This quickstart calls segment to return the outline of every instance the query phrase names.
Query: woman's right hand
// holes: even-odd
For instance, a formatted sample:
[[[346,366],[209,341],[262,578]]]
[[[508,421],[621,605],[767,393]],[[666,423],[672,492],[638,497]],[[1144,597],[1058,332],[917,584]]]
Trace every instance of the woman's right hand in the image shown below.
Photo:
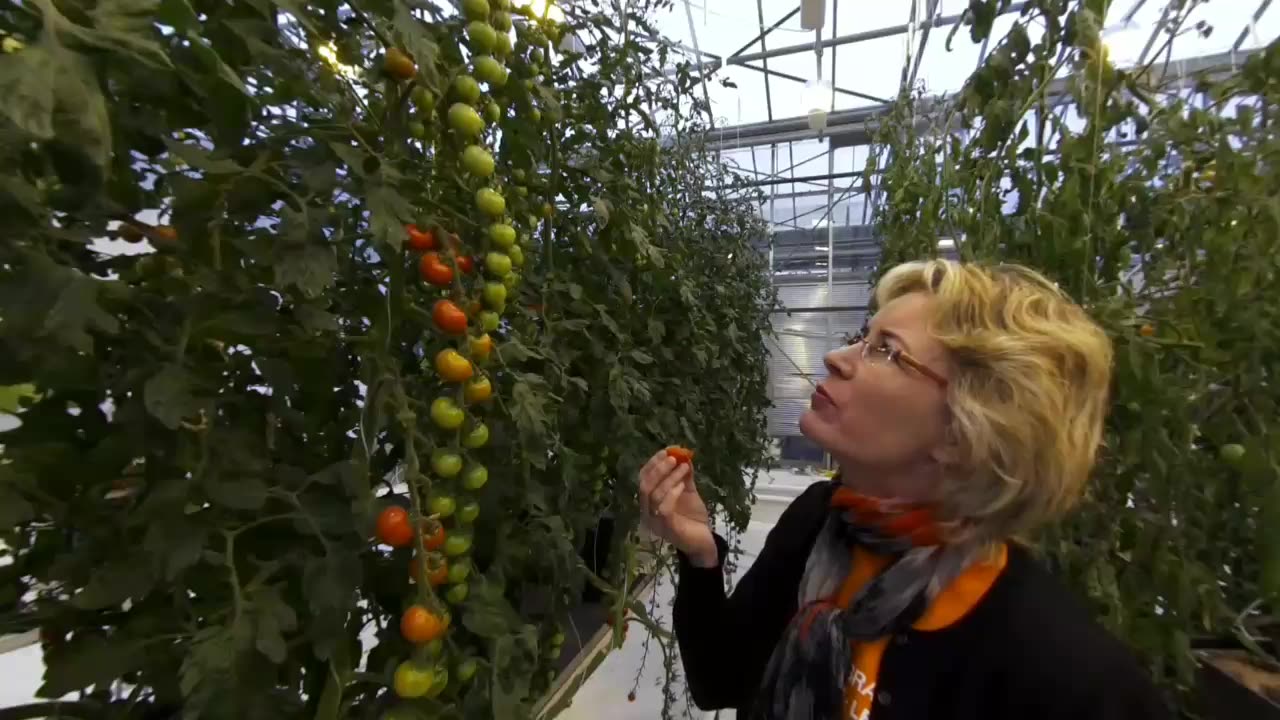
[[[700,567],[714,567],[719,563],[718,550],[710,526],[709,513],[695,486],[692,463],[678,463],[667,455],[665,448],[650,458],[639,473],[639,502],[644,524],[653,534],[673,544],[679,550],[686,554],[694,565]]]

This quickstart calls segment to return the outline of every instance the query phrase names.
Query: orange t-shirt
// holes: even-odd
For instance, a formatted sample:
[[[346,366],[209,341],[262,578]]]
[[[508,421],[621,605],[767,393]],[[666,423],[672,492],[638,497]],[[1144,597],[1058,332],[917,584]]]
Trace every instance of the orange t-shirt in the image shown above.
[[[979,602],[994,583],[1007,564],[1008,547],[1002,544],[992,558],[974,563],[941,592],[913,625],[916,630],[927,631],[943,629],[958,621]],[[890,637],[883,637],[873,641],[858,643],[853,649],[853,668],[845,694],[846,717],[852,720],[869,720],[879,667]],[[862,548],[855,548],[852,555],[850,571],[836,599],[840,607],[847,607],[854,594],[886,567],[889,561],[887,557],[876,555]]]

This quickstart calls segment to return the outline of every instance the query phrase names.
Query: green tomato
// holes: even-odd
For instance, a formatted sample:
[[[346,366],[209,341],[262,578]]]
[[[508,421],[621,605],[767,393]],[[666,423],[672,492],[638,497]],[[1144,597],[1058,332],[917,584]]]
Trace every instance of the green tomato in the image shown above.
[[[493,56],[500,58],[506,58],[512,51],[512,46],[510,36],[506,33],[497,33],[496,40],[493,50]]]
[[[477,102],[481,95],[481,89],[475,78],[468,75],[459,75],[454,80],[452,86],[458,97],[464,102],[469,104],[473,104]]]
[[[462,151],[461,164],[467,172],[477,177],[484,178],[490,177],[494,173],[495,163],[491,154],[480,145],[470,145]]]
[[[518,246],[512,246],[506,251],[514,267],[523,267],[525,260],[522,249]]]
[[[485,304],[497,311],[504,306],[507,298],[507,289],[502,283],[494,282],[486,283],[482,291],[482,296]]]
[[[491,101],[486,104],[484,111],[484,115],[486,120],[491,124],[495,124],[499,122],[502,116],[501,109],[495,102]]]
[[[417,85],[413,90],[411,96],[414,103],[421,111],[429,113],[435,108],[435,96],[429,89],[421,85]]]
[[[449,678],[448,670],[443,666],[437,666],[434,670],[434,681],[431,687],[428,691],[425,696],[429,698],[434,698],[440,695],[447,687]]]
[[[477,519],[480,512],[480,508],[478,503],[474,501],[469,501],[460,507],[457,511],[457,518],[460,523],[465,524],[471,524]]]
[[[461,534],[454,534],[448,536],[445,542],[444,549],[444,553],[449,557],[457,557],[465,554],[470,550],[472,542],[469,536]]]
[[[411,661],[403,661],[397,668],[394,675],[394,688],[397,695],[402,698],[409,699],[423,697],[428,693],[435,681],[433,669],[428,666]]]
[[[564,644],[565,638],[564,632],[557,631],[550,637],[549,641],[552,646],[560,646]]]
[[[510,15],[505,12],[493,12],[491,19],[491,23],[499,32],[509,32],[512,27],[512,21]]]
[[[477,111],[465,103],[454,103],[449,109],[447,114],[450,127],[464,138],[479,138],[484,128],[484,122]]]
[[[444,518],[451,516],[454,512],[456,508],[456,501],[451,496],[445,495],[433,497],[429,503],[429,512],[434,515]]]
[[[410,136],[419,140],[425,139],[427,132],[426,126],[421,121],[410,121],[407,125],[407,129]]]
[[[521,278],[519,274],[520,273],[510,272],[503,277],[502,280],[503,285],[510,290],[514,290],[518,285]]]
[[[480,20],[469,22],[466,28],[467,37],[471,49],[477,53],[489,53],[495,45],[497,34],[492,26]]]
[[[485,263],[486,270],[491,274],[497,277],[506,277],[511,271],[512,263],[510,258],[506,254],[498,252],[490,252],[486,254]]]
[[[447,572],[448,582],[452,584],[457,584],[465,582],[471,571],[471,564],[468,560],[464,559],[450,565]]]
[[[473,658],[468,658],[456,666],[455,673],[457,680],[461,683],[465,683],[471,680],[477,672],[478,666],[478,662]]]
[[[517,196],[522,197],[528,197],[528,187],[521,185],[516,185],[515,189]]]
[[[501,63],[491,56],[481,55],[473,58],[472,62],[474,75],[481,81],[487,83],[492,87],[501,87],[506,83],[508,73]]]
[[[1246,455],[1246,449],[1240,444],[1232,443],[1221,446],[1219,450],[1219,456],[1222,461],[1234,468],[1238,468],[1242,465]]]
[[[489,425],[482,423],[476,423],[476,427],[471,428],[471,432],[462,437],[462,447],[466,447],[469,450],[476,450],[476,448],[483,447],[489,443]]]
[[[536,227],[539,223],[539,219],[534,215],[530,214],[527,218],[527,222],[530,227]]]
[[[462,0],[461,6],[464,16],[470,20],[484,20],[489,17],[490,7],[487,0]]]
[[[463,446],[469,449],[477,449],[487,444],[489,439],[489,430],[484,423],[478,423],[462,440]]]
[[[432,453],[431,464],[433,471],[438,475],[445,478],[451,478],[457,475],[461,470],[463,463],[462,457],[457,453],[441,449],[437,449]]]
[[[476,192],[475,197],[476,204],[479,209],[489,215],[496,216],[501,216],[505,210],[505,201],[501,194],[489,188],[482,188]]]
[[[544,656],[546,659],[553,660],[558,659],[562,651],[562,646],[551,645],[544,652]]]
[[[440,428],[446,430],[454,430],[460,427],[465,419],[465,414],[451,398],[437,398],[432,403],[430,410],[431,420]]]
[[[532,122],[536,124],[541,122],[542,118],[542,113],[538,108],[534,108],[529,112],[529,117]]]
[[[428,656],[435,658],[440,656],[444,649],[443,638],[437,637],[425,646],[425,650]]]
[[[498,330],[501,321],[498,313],[490,311],[482,311],[480,315],[480,324],[482,329],[486,332],[493,332]]]
[[[494,245],[500,249],[506,250],[514,244],[516,237],[516,231],[511,225],[503,223],[496,223],[489,226],[488,231],[489,238]]]
[[[459,584],[451,586],[446,592],[445,597],[450,604],[459,604],[466,600],[468,593],[468,586],[465,584]]]
[[[463,486],[468,490],[475,491],[480,489],[488,482],[488,472],[486,467],[482,465],[476,464],[470,466],[465,473],[463,477]]]

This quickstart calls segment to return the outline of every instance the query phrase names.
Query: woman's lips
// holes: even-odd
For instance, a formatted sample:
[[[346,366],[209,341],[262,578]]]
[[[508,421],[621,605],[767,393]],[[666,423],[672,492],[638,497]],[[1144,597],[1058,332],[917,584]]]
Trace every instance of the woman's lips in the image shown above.
[[[819,409],[825,406],[835,407],[834,401],[822,385],[818,385],[815,391],[811,396],[811,407],[815,409]]]

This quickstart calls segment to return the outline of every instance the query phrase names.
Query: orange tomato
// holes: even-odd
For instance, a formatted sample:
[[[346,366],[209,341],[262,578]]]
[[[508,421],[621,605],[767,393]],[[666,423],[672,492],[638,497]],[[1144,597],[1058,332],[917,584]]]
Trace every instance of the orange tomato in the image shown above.
[[[448,565],[444,558],[437,553],[432,552],[427,554],[427,562],[428,578],[432,586],[439,586],[448,581]],[[409,572],[411,577],[415,582],[419,579],[421,563],[416,556],[410,561]]]
[[[691,463],[695,453],[691,450],[680,446],[671,446],[666,449],[667,456],[675,460],[678,464],[687,464]]]
[[[441,299],[434,304],[432,315],[434,323],[443,331],[447,333],[460,335],[466,332],[467,320],[465,313],[453,302]]]
[[[152,240],[160,242],[164,244],[172,244],[178,239],[178,235],[177,231],[174,227],[166,225],[160,225],[152,228],[150,232],[150,236]]]
[[[437,286],[447,286],[451,284],[453,279],[453,270],[441,260],[440,256],[434,252],[429,252],[423,255],[419,263],[419,272],[422,279],[429,284]]]
[[[446,543],[446,534],[443,526],[438,520],[429,518],[423,521],[423,541],[424,547],[428,550],[435,550],[440,548]]]
[[[451,349],[443,349],[435,356],[435,368],[440,377],[447,382],[462,382],[471,378],[474,372],[471,362],[455,350]]]
[[[383,543],[393,547],[405,547],[413,540],[413,530],[406,510],[397,506],[386,507],[379,515],[376,524],[376,533],[379,540]]]
[[[434,249],[436,245],[435,239],[433,233],[429,231],[421,231],[416,225],[410,224],[405,227],[408,234],[408,244],[411,249],[421,252]]]
[[[420,605],[413,605],[404,612],[401,619],[400,628],[403,637],[410,642],[416,644],[425,644],[443,635],[445,626],[441,618]]]
[[[1139,329],[1139,334],[1144,337],[1152,337],[1155,333],[1155,328],[1150,324],[1143,324]]]
[[[488,378],[482,377],[477,377],[464,385],[464,398],[467,403],[479,403],[488,400],[492,395],[492,386]]]
[[[391,77],[398,80],[410,80],[416,73],[416,66],[412,58],[405,52],[397,48],[389,48],[386,53],[383,65],[384,71]]]

